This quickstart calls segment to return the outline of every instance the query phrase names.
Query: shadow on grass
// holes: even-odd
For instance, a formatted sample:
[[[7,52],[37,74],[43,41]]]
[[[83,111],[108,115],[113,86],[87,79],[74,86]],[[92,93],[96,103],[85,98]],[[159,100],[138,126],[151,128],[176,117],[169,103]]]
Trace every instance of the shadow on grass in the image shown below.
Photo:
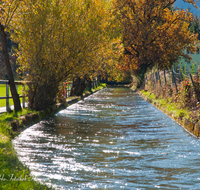
[[[33,180],[28,169],[18,160],[16,153],[10,141],[6,142],[8,143],[0,143],[0,184],[1,190],[15,190],[13,189],[22,190],[28,190],[32,189],[39,190],[52,189]]]
[[[24,110],[23,112],[7,114],[1,114],[0,117],[0,190],[43,190],[52,189],[38,182],[34,181],[30,175],[30,172],[27,167],[23,166],[23,165],[19,160],[15,151],[12,142],[12,138],[18,133],[13,132],[10,125],[8,124],[14,119],[18,119],[18,116],[25,114],[27,114],[31,111],[27,110]]]

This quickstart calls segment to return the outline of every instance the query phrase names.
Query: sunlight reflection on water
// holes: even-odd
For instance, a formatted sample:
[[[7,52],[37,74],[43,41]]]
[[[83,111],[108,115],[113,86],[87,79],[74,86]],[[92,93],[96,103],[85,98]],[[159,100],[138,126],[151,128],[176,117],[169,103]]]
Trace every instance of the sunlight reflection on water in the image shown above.
[[[13,141],[20,160],[30,168],[32,174],[39,180],[53,186],[58,189],[120,189],[200,189],[200,177],[199,140],[194,138],[188,134],[178,125],[164,114],[127,88],[107,88],[61,111],[54,116],[46,119],[37,124],[30,127],[24,131]]]

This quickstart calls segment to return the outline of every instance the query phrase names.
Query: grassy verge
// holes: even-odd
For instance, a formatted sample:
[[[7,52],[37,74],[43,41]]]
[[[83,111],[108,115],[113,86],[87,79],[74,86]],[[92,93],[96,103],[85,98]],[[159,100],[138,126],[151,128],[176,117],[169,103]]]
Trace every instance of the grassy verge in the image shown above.
[[[103,90],[101,89],[106,88],[106,84],[104,83],[100,83],[98,86],[93,89],[92,90],[93,93],[99,90]],[[90,91],[86,88],[83,93],[83,94],[90,93]]]
[[[184,129],[192,135],[196,137],[200,138],[200,111],[199,109],[195,110],[194,109],[189,107],[184,107],[183,109],[181,102],[172,102],[172,98],[159,98],[157,95],[157,98],[154,94],[147,91],[141,90],[143,91],[139,91],[139,94],[143,97],[148,101],[153,104],[158,108],[168,115],[183,127],[184,127]]]
[[[27,167],[23,166],[23,165],[18,159],[12,143],[12,139],[17,136],[20,132],[13,132],[10,125],[10,122],[14,120],[18,120],[20,123],[19,117],[22,116],[35,113],[39,113],[38,112],[29,110],[30,109],[24,109],[20,112],[5,113],[1,114],[0,115],[0,189],[3,190],[12,190],[16,189],[23,190],[43,190],[52,189],[33,180]],[[100,84],[97,88],[93,89],[93,92],[100,90],[106,87],[106,84]],[[73,97],[69,97],[68,99],[73,99]]]
[[[96,88],[92,89],[92,92],[94,92],[98,90],[103,90],[101,89],[106,88],[106,84],[104,83],[100,83]]]
[[[0,189],[3,190],[15,190],[13,189],[22,190],[43,190],[52,189],[48,187],[39,183],[39,182],[34,181],[30,175],[30,171],[18,160],[16,153],[13,147],[12,140],[17,134],[18,133],[13,132],[10,125],[10,121],[18,119],[20,116],[29,114],[30,113],[36,113],[27,109],[25,109],[21,112],[15,113],[5,113],[0,115]]]
[[[174,103],[170,102],[170,99],[166,99],[156,98],[156,96],[154,94],[144,90],[140,91],[140,94],[151,102],[158,107],[165,109],[166,112],[172,115],[177,118],[181,118],[184,117],[188,119],[191,117],[192,112],[186,108],[185,109],[183,108],[179,109],[180,105],[178,103]]]

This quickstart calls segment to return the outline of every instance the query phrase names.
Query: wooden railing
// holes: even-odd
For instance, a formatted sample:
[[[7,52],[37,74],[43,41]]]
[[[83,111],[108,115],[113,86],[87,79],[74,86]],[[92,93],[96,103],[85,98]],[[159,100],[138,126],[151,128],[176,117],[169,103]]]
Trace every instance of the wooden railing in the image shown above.
[[[12,96],[9,96],[9,81],[7,80],[0,80],[0,84],[5,84],[6,86],[6,96],[2,97],[0,97],[0,99],[6,99],[6,110],[7,112],[10,111],[9,100],[10,98],[11,100]],[[27,82],[23,81],[15,81],[15,83],[17,91],[18,93],[18,85],[22,85],[23,86],[22,95],[18,96],[21,98],[22,98],[22,105],[24,109],[25,107],[25,96],[26,98],[25,91],[25,86]],[[67,99],[70,95],[71,88],[72,86],[72,82],[66,81],[65,84],[66,84],[65,87],[65,96]],[[98,87],[97,86],[97,79],[95,79],[92,83],[92,88]]]
[[[11,97],[13,96],[9,96],[9,81],[7,80],[0,80],[0,84],[5,84],[6,86],[6,96],[4,97],[0,97],[0,99],[6,99],[6,111],[9,111],[10,109],[9,103],[9,99],[13,98]],[[22,95],[18,96],[21,98],[22,98],[22,105],[24,109],[25,107],[25,96],[26,98],[25,91],[25,82],[23,81],[15,81],[16,89],[18,93],[18,85],[22,85],[23,86]]]

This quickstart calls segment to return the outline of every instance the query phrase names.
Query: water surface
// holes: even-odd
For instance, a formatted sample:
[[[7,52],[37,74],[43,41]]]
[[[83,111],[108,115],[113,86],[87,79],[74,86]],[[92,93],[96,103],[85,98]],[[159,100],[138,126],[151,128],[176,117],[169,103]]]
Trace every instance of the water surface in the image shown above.
[[[185,132],[179,125],[164,114],[128,88],[106,88],[56,114],[54,117],[48,118],[30,127],[20,134],[14,141],[15,148],[21,161],[30,168],[31,172],[37,179],[58,189],[139,189],[143,190],[158,189],[181,189],[190,190],[200,189],[200,150],[199,141]]]

